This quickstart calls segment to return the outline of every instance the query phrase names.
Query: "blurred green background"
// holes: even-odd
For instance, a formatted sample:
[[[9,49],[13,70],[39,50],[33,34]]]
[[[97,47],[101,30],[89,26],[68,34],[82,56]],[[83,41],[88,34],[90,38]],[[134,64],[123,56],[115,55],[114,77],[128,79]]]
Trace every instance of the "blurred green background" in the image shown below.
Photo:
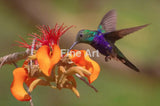
[[[160,37],[160,20],[159,22],[160,16],[160,0],[1,0],[0,4],[0,57],[14,52],[26,50],[13,45],[17,39],[20,41],[19,35],[27,39],[27,34],[34,32],[38,32],[35,26],[38,25],[48,25],[53,26],[57,23],[60,24],[65,23],[65,25],[76,25],[76,28],[71,29],[64,35],[60,41],[60,48],[69,48],[75,40],[76,33],[81,29],[96,29],[100,21],[106,12],[112,9],[116,9],[118,17],[117,24],[117,29],[120,29],[144,24],[151,23],[151,25],[147,27],[116,42],[116,44],[131,61],[140,68],[141,72],[137,73],[125,66],[120,62],[112,61],[105,63],[103,55],[99,58],[93,58],[101,65],[101,71],[98,79],[92,84],[99,90],[98,94],[82,82],[77,79],[78,83],[78,89],[80,93],[81,97],[77,98],[71,91],[64,89],[60,91],[51,89],[51,88],[38,86],[32,93],[33,101],[35,106],[97,106],[97,105],[102,106],[160,106],[160,70],[159,72],[160,64],[160,41],[159,43]],[[0,106],[29,106],[29,102],[21,102],[16,100],[12,95],[10,91],[10,86],[13,79],[12,71],[15,67],[12,65],[4,65],[0,70]],[[81,49],[92,48],[84,44],[80,44],[75,47],[77,49]],[[20,67],[22,64],[22,60],[18,64]]]

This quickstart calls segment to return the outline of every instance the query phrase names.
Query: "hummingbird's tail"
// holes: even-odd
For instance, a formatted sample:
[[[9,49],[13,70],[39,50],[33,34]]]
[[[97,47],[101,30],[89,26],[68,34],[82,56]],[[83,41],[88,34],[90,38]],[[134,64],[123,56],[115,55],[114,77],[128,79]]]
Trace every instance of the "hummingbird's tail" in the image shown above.
[[[104,37],[109,40],[113,42],[114,43],[116,41],[129,34],[139,30],[149,25],[150,24],[145,24],[145,25],[133,27],[132,28],[128,28],[120,30],[115,31],[108,33],[105,34]]]
[[[124,64],[130,68],[138,72],[139,72],[139,69],[129,61],[117,47],[114,49],[117,51],[115,51],[117,54],[117,58]]]

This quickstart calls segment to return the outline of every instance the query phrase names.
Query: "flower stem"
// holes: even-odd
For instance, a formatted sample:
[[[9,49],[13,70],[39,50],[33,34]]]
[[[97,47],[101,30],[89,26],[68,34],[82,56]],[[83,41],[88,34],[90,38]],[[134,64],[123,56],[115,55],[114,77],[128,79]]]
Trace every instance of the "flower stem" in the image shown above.
[[[96,92],[98,92],[98,90],[92,85],[87,82],[85,78],[81,77],[79,74],[75,74],[76,76],[77,77],[85,83],[90,87]]]

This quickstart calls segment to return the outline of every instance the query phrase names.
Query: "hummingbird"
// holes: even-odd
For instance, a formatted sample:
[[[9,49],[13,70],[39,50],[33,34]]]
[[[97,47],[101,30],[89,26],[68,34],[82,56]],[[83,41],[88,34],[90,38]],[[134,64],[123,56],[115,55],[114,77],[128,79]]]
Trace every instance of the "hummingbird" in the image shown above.
[[[115,10],[110,10],[109,12],[105,14],[100,23],[97,29],[98,30],[93,30],[83,29],[79,31],[76,37],[76,40],[70,48],[69,50],[70,50],[76,45],[80,43],[85,43],[90,45],[97,50],[102,54],[105,56],[105,61],[107,61],[113,59],[121,61],[124,64],[130,68],[138,72],[139,72],[139,69],[127,59],[121,51],[116,47],[115,42],[120,39],[129,34],[139,30],[149,25],[147,24],[140,26],[133,27],[119,30],[116,30],[116,27],[117,15]]]

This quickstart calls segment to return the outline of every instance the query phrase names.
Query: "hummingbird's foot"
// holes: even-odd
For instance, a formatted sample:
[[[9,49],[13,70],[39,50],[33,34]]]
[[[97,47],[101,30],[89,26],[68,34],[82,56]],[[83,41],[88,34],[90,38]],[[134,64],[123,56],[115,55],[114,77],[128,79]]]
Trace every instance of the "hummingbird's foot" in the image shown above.
[[[108,60],[111,60],[111,56],[106,56],[105,59],[106,62],[108,62]]]

